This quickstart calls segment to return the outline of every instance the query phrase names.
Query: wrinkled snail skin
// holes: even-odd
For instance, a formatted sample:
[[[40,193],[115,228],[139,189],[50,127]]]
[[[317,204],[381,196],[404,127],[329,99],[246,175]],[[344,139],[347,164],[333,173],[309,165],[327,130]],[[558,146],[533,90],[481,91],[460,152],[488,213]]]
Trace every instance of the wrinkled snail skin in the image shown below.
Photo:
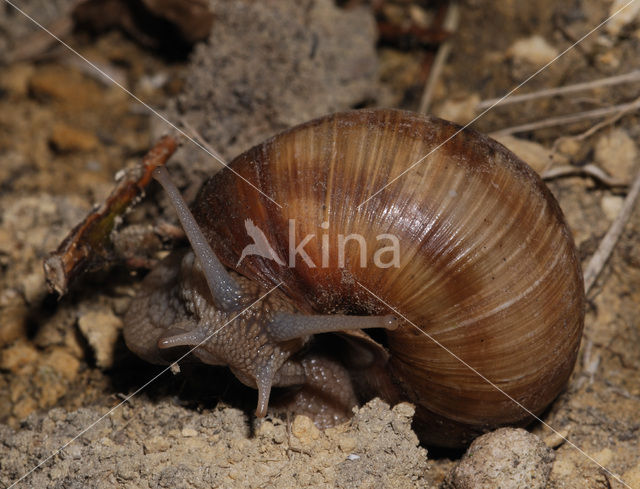
[[[469,365],[534,414],[540,414],[563,389],[575,363],[583,326],[584,296],[582,276],[573,241],[557,202],[535,172],[499,143],[468,129],[443,143],[460,128],[452,123],[397,110],[360,110],[327,116],[290,129],[247,151],[230,163],[235,172],[283,206],[277,206],[227,169],[207,181],[191,209],[208,242],[224,265],[266,290],[282,282],[278,298],[295,314],[329,314],[383,315],[392,312],[364,288],[369,289],[419,328],[403,321],[394,329],[373,335],[383,346],[356,330],[334,335],[354,388],[365,391],[364,396],[378,395],[392,402],[407,400],[416,404],[415,426],[424,443],[445,446],[463,446],[479,433],[501,425],[528,423],[532,416],[465,365]],[[245,229],[247,218],[262,231],[281,262],[249,255],[236,266],[244,248],[252,242]],[[397,266],[382,268],[374,264],[375,252],[390,243],[379,240],[380,235],[394,235],[400,243]],[[296,245],[311,235],[303,249],[315,268],[296,255],[294,268],[288,265],[291,225]],[[338,238],[357,233],[363,236],[366,248],[350,241],[340,264]],[[138,323],[152,304],[132,306]],[[291,348],[313,349],[313,338],[304,338]],[[162,291],[168,301],[180,309],[178,293]],[[159,289],[176,289],[178,279]],[[404,171],[427,154],[425,159],[404,175]],[[289,362],[303,355],[292,351]],[[160,329],[173,327],[166,318]],[[362,267],[360,251],[367,255]]]

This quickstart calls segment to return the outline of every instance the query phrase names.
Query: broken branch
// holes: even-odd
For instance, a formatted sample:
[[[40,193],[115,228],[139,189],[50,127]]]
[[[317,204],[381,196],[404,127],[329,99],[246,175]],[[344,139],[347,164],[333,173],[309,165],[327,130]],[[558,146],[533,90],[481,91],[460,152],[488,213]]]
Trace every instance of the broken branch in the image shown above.
[[[86,218],[71,231],[55,252],[51,253],[43,262],[45,277],[50,288],[61,296],[65,294],[71,281],[86,271],[99,269],[107,262],[114,260],[114,249],[110,234],[119,223],[123,214],[143,195],[145,188],[151,180],[151,173],[156,167],[164,165],[177,148],[177,140],[171,136],[164,136],[146,154],[139,165],[132,169],[124,172],[116,187],[104,203],[92,210]]]

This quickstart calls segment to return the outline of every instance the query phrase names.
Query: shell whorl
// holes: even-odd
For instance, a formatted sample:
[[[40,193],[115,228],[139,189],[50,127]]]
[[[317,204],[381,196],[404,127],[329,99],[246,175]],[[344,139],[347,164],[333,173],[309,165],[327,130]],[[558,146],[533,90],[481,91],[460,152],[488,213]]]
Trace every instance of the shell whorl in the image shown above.
[[[221,171],[206,183],[192,210],[217,254],[226,265],[234,268],[245,246],[252,243],[243,224],[248,217],[259,227],[285,264],[255,256],[245,257],[237,271],[271,286],[283,281],[283,291],[303,306],[321,312],[379,313],[387,309],[356,282],[361,283],[531,411],[538,414],[557,396],[569,377],[576,359],[583,323],[584,295],[580,267],[568,228],[553,196],[534,172],[500,144],[473,131],[465,130],[432,152],[460,128],[452,123],[395,110],[362,110],[328,116],[291,129],[242,154],[231,163],[233,169],[280,204],[279,208],[229,171]],[[425,417],[427,427],[443,423],[472,430],[525,420],[527,413],[410,324],[388,334],[392,376]],[[372,262],[380,234],[392,234],[400,240],[399,267],[379,268]],[[317,266],[311,269],[298,257],[295,268],[288,267],[290,218],[294,220],[297,243],[306,235],[314,236],[303,249]],[[344,269],[338,266],[337,235],[362,234],[367,244],[366,268],[360,266],[359,246],[352,242],[346,249]],[[362,202],[427,154],[424,160],[361,206]],[[323,267],[322,235],[329,235],[328,267]]]

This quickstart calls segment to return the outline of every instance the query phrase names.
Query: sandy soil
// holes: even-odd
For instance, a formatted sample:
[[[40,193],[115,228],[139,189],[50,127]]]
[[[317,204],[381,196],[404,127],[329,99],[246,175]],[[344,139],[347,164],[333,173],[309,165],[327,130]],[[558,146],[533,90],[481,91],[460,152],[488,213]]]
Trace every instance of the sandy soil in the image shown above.
[[[45,57],[5,64],[0,71],[0,481],[6,487],[161,372],[130,354],[121,340],[122,316],[144,273],[122,265],[86,276],[62,301],[46,289],[41,262],[93,206],[107,197],[118,169],[135,164],[163,129],[156,118],[112,83],[105,82],[74,55],[59,47]],[[259,424],[251,415],[256,396],[224,370],[186,365],[177,375],[164,374],[28,476],[18,487],[440,487],[462,454],[423,449],[410,429],[411,407],[405,403],[392,408],[375,400],[359,410],[350,423],[321,433],[305,418],[271,414]],[[78,32],[64,39],[151,106],[166,109],[172,120],[184,117],[227,158],[278,130],[318,114],[358,105],[391,105],[416,110],[424,83],[418,83],[428,49],[423,46],[375,45],[375,23],[370,11],[340,11],[320,0],[296,9],[278,1],[275,8],[218,10],[218,20],[228,27],[257,19],[273,41],[268,56],[257,48],[267,41],[249,28],[234,45],[232,28],[213,29],[212,45],[196,47],[190,61],[165,59],[115,31],[94,38]],[[542,418],[571,442],[567,442],[539,423],[529,427],[555,454],[547,488],[626,487],[598,464],[640,489],[640,318],[640,214],[636,210],[589,295],[584,336],[576,369],[566,390]],[[468,123],[478,102],[505,94],[607,17],[612,2],[509,2],[470,0],[460,7],[461,18],[448,60],[434,90],[433,113]],[[507,142],[541,172],[547,166],[596,164],[615,178],[629,183],[638,169],[638,116],[631,112],[578,139],[603,118],[513,134],[519,139]],[[593,34],[525,85],[524,92],[598,79],[640,68],[640,18],[622,18]],[[627,187],[610,187],[583,175],[548,181],[567,218],[585,266],[621,208]],[[638,94],[638,83],[607,87],[494,108],[473,125],[489,134],[523,123],[632,101]],[[177,155],[174,163],[192,163],[194,179],[177,171],[187,195],[216,164],[188,146]],[[149,229],[162,218],[165,204],[152,190],[148,199],[127,216],[127,224]],[[422,19],[433,13],[426,7],[383,1],[386,17]],[[295,56],[311,46],[321,62],[306,65]],[[306,75],[295,85],[282,73],[297,69]],[[282,64],[272,78],[263,62]],[[339,76],[332,61],[343,51],[349,62],[338,63]],[[156,243],[157,248],[172,246],[168,240]],[[336,42],[349,34],[354,42]],[[17,29],[17,37],[31,29]]]

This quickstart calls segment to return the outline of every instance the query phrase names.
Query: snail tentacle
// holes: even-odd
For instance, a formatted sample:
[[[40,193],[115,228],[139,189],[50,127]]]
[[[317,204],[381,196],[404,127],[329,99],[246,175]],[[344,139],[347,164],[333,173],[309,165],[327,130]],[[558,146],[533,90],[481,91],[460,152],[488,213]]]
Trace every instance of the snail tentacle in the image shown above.
[[[159,349],[166,349],[181,346],[195,346],[200,344],[207,339],[206,335],[202,329],[198,328],[196,324],[192,321],[186,321],[175,325],[158,339],[157,345]]]
[[[153,176],[163,187],[177,213],[182,226],[201,265],[214,301],[220,310],[229,311],[241,309],[247,302],[238,284],[222,264],[209,245],[200,228],[165,167],[158,167],[153,171]]]
[[[272,386],[274,380],[275,372],[271,364],[266,365],[257,369],[255,373],[255,380],[258,391],[258,401],[255,413],[257,417],[261,418],[266,415]]]
[[[374,328],[381,328],[392,330],[397,329],[398,321],[393,315],[375,316],[322,315],[309,315],[281,312],[277,312],[267,326],[269,336],[275,341],[287,341],[292,339],[301,338],[315,334]]]

